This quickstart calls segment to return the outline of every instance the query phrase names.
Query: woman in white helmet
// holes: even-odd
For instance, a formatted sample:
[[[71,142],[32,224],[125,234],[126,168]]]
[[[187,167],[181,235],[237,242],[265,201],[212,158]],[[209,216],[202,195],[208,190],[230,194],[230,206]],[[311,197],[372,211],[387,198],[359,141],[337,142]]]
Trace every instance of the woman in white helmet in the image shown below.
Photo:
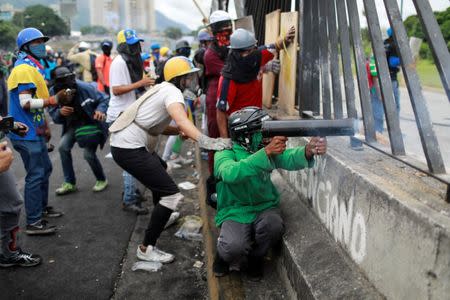
[[[164,68],[165,82],[155,86],[146,93],[124,111],[110,127],[111,137],[111,152],[116,163],[152,191],[153,195],[154,208],[151,217],[143,242],[137,249],[137,257],[142,260],[169,263],[174,260],[174,255],[162,251],[156,248],[156,242],[170,217],[171,213],[176,209],[183,197],[173,179],[167,174],[165,162],[154,152],[146,149],[148,134],[156,136],[161,134],[174,135],[181,133],[197,141],[202,148],[214,150],[221,150],[231,146],[230,140],[221,139],[212,139],[203,135],[186,116],[182,91],[187,90],[195,90],[198,85],[197,73],[199,69],[194,67],[191,61],[187,57],[178,56],[168,60]],[[177,127],[169,127],[172,118],[176,123]]]

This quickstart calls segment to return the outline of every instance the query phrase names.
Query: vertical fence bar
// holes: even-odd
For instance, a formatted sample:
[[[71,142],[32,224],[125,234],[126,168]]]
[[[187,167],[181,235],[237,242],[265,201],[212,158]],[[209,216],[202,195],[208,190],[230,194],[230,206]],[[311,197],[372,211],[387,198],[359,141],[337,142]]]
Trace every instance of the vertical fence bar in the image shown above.
[[[304,19],[299,21],[303,23],[302,38],[303,44],[300,44],[300,52],[302,68],[301,70],[302,74],[302,81],[300,87],[299,112],[308,110],[311,111],[313,110],[311,95],[312,95],[312,54],[312,40],[313,36],[312,31],[312,0],[299,0],[304,2]]]
[[[312,72],[312,94],[311,92],[312,110],[313,112],[319,114],[320,112],[320,77],[319,54],[320,48],[316,38],[319,36],[319,4],[317,0],[312,0],[312,23],[311,40],[312,50],[311,54]]]
[[[368,80],[364,50],[362,45],[360,28],[358,8],[355,0],[347,0],[347,7],[349,18],[352,35],[353,47],[354,54],[356,65],[359,92],[362,109],[362,115],[364,123],[365,136],[366,142],[375,142],[376,140],[374,125],[374,120],[372,108],[370,100],[370,93],[368,85]]]
[[[343,72],[345,92],[347,112],[348,117],[357,119],[357,113],[355,101],[355,92],[351,62],[350,45],[349,29],[348,29],[346,9],[345,5],[345,1],[341,0],[337,0],[336,3],[337,13],[339,28],[340,46]]]
[[[428,167],[430,171],[437,174],[441,173],[445,173],[445,168],[435,133],[434,132],[427,106],[426,106],[419,80],[415,67],[408,39],[396,0],[384,0],[385,5],[389,20],[394,33],[393,35],[400,56],[403,73],[407,86],[412,106],[415,116],[417,125]]]
[[[319,2],[319,27],[320,59],[321,79],[322,93],[321,97],[322,101],[323,117],[325,119],[331,119],[330,87],[329,66],[329,51],[327,25],[327,12],[328,0],[315,0]]]
[[[365,15],[367,19],[368,27],[374,53],[380,86],[386,118],[386,121],[389,135],[392,154],[397,155],[403,155],[406,153],[400,128],[400,124],[393,94],[392,83],[390,77],[387,61],[382,38],[378,16],[374,0],[364,0]]]
[[[330,46],[330,65],[332,85],[334,119],[343,119],[341,86],[339,70],[338,45],[338,40],[336,20],[335,0],[327,0],[328,10],[328,16],[327,21]]]
[[[297,34],[298,44],[300,47],[299,51],[297,51],[297,72],[296,70],[297,76],[297,82],[296,87],[297,85],[296,93],[297,105],[299,109],[299,113],[302,111],[300,103],[301,95],[301,90],[303,79],[304,79],[302,69],[303,71],[303,65],[304,63],[302,59],[304,48],[304,25],[303,21],[304,17],[304,0],[296,0],[295,8],[298,12],[298,22],[296,30],[297,30]]]
[[[435,63],[438,70],[449,101],[450,101],[450,55],[441,31],[432,10],[428,0],[413,0],[417,12],[429,44],[431,47]]]

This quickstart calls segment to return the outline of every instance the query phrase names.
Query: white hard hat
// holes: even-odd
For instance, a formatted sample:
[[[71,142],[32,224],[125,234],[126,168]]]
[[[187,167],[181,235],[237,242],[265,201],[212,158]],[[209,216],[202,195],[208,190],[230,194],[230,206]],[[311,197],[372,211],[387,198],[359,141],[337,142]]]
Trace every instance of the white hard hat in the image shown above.
[[[232,20],[230,15],[225,11],[221,10],[216,10],[218,11],[215,11],[211,14],[209,19],[210,23],[211,24],[224,21],[230,21]]]
[[[89,44],[86,42],[82,41],[82,43],[81,41],[78,47],[81,48],[90,49],[90,44]]]

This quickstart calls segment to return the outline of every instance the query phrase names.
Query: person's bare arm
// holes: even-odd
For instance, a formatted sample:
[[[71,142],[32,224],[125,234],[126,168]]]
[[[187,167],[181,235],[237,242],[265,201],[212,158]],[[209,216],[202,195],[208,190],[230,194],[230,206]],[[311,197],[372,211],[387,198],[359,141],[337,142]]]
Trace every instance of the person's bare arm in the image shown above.
[[[169,114],[176,123],[178,127],[178,129],[184,133],[185,135],[194,140],[197,141],[201,134],[201,133],[193,124],[188,118],[184,109],[184,105],[180,103],[176,102],[169,105],[167,109]]]
[[[228,118],[226,112],[220,111],[222,110],[217,109],[216,112],[217,121],[220,137],[224,138],[228,138]]]
[[[118,96],[129,92],[139,88],[141,87],[150,86],[155,84],[155,80],[146,76],[142,79],[141,80],[131,84],[125,85],[116,86],[112,87],[112,93],[116,96]]]

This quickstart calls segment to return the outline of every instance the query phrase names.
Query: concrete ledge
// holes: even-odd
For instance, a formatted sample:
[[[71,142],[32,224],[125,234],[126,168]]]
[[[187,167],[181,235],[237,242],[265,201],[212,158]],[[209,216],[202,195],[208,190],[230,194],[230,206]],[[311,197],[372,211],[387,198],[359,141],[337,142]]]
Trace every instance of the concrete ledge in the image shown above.
[[[272,178],[281,193],[281,208],[286,227],[286,232],[283,239],[281,255],[279,262],[286,272],[291,285],[299,299],[337,299],[341,298],[364,299],[382,299],[383,297],[370,283],[356,266],[340,248],[315,215],[303,202],[298,200],[298,195],[278,173],[274,173]]]
[[[328,155],[318,159],[314,168],[297,172],[281,172],[282,176],[293,189],[287,195],[296,201],[282,203],[288,220],[287,229],[299,222],[310,231],[317,232],[326,228],[334,244],[364,272],[364,274],[380,293],[391,299],[445,299],[450,293],[450,205],[445,202],[446,185],[400,162],[365,146],[363,151],[351,151],[348,138],[329,138],[329,148]],[[324,244],[319,243],[314,247],[301,238],[292,233],[285,241],[285,248],[292,253],[301,253],[317,259],[316,264],[320,265],[322,261],[314,256],[320,254],[326,257],[326,252],[322,253]],[[314,227],[302,219],[306,218],[315,224],[305,211],[313,213],[322,224],[322,229],[318,226]],[[290,138],[289,147],[301,145],[305,140]],[[304,247],[316,250],[307,253]],[[297,263],[302,258],[294,255]],[[315,281],[305,281],[309,286]],[[305,266],[298,271],[305,272]]]

